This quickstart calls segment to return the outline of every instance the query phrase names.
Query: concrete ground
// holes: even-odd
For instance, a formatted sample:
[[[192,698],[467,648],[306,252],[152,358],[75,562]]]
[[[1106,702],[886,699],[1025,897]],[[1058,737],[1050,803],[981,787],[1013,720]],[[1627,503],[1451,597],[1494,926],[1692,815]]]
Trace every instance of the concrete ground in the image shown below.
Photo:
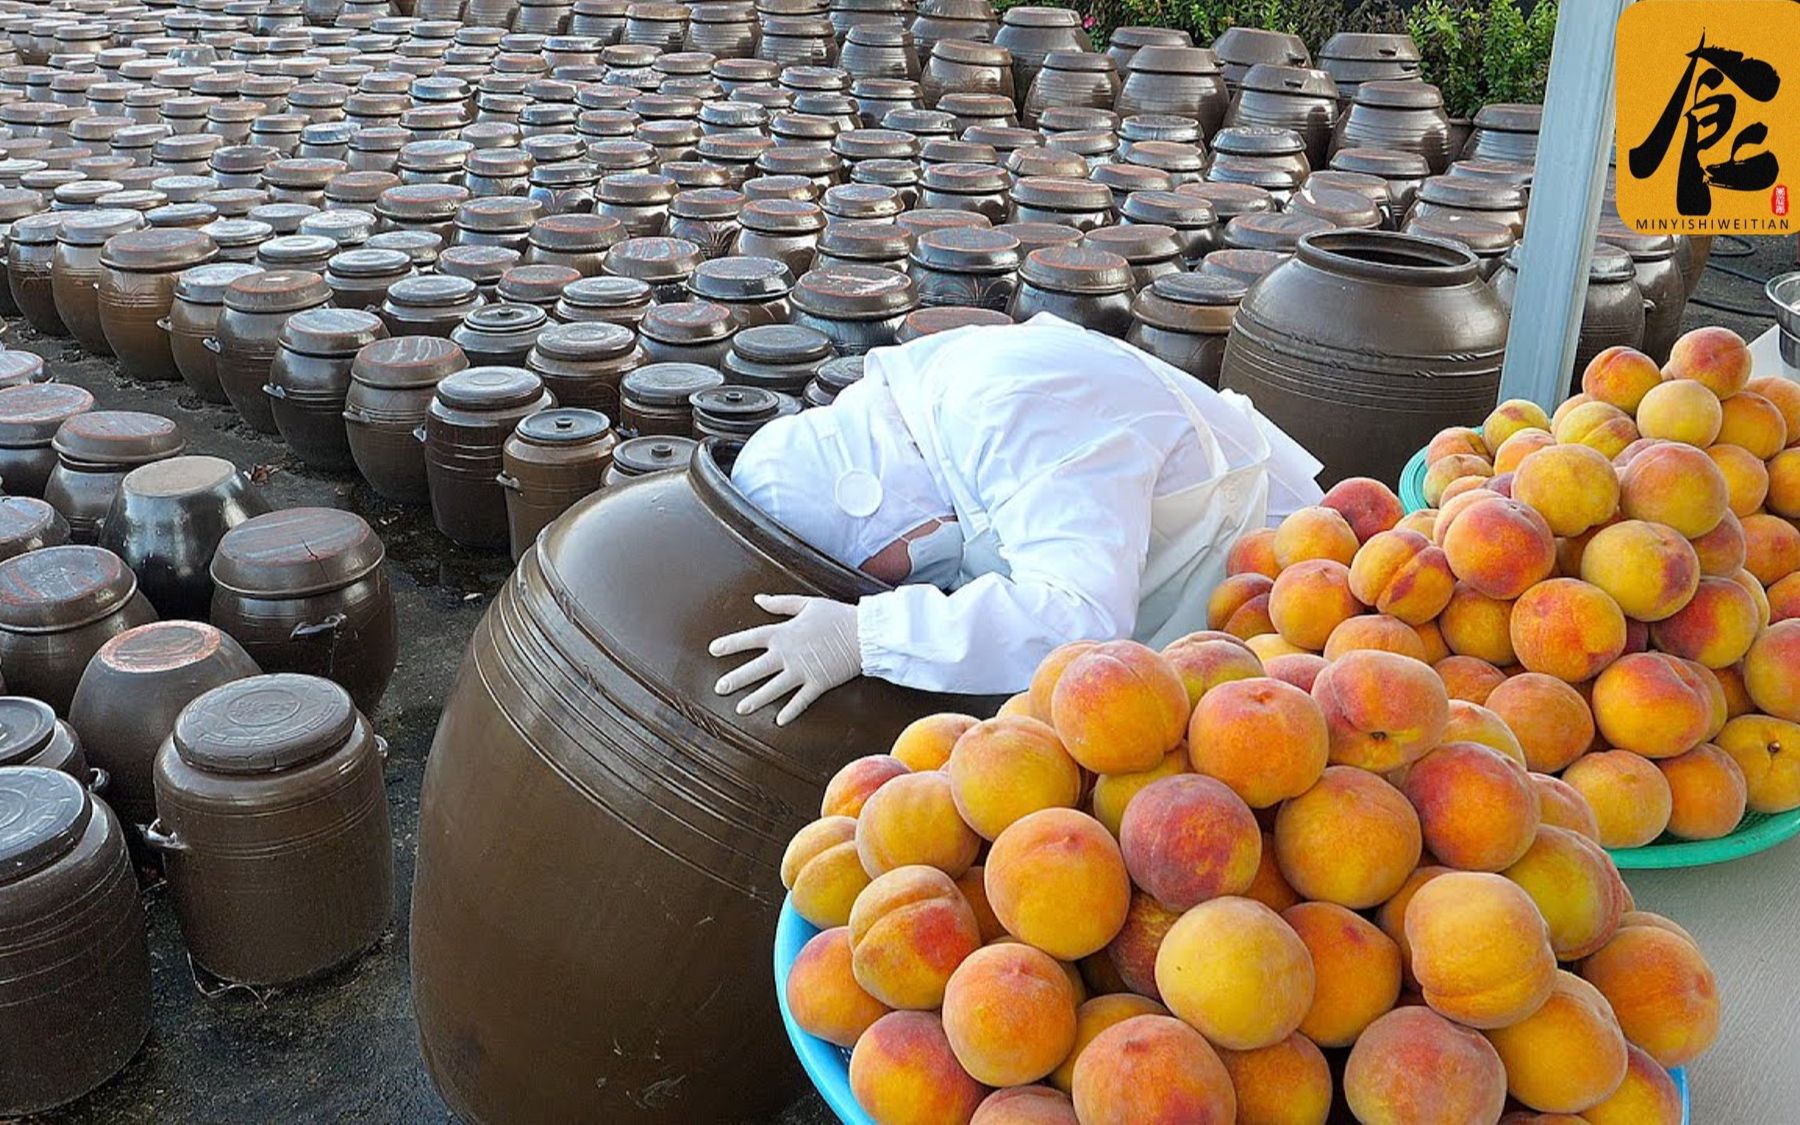
[[[5,346],[43,354],[59,379],[88,387],[104,407],[156,411],[179,421],[191,449],[255,467],[272,504],[342,506],[368,517],[387,543],[403,636],[401,664],[374,721],[392,745],[386,773],[402,902],[392,931],[374,952],[327,979],[267,997],[240,990],[208,996],[194,982],[168,898],[154,888],[145,897],[154,967],[156,1024],[146,1048],[117,1079],[69,1108],[31,1123],[231,1123],[287,1121],[442,1122],[451,1118],[423,1072],[408,997],[406,902],[411,884],[423,763],[451,675],[489,597],[511,568],[508,559],[462,552],[434,532],[428,514],[387,504],[357,480],[317,475],[294,462],[279,439],[253,433],[227,408],[202,404],[177,384],[153,387],[127,382],[110,361],[88,357],[66,340],[40,337],[21,321],[0,330]],[[1770,1074],[1792,1075],[1778,1063],[1800,1045],[1796,1021],[1756,1004],[1753,973],[1768,965],[1795,923],[1794,864],[1800,860],[1800,844],[1790,844],[1755,862],[1756,882],[1750,863],[1728,874],[1689,872],[1630,878],[1648,907],[1667,910],[1699,934],[1721,970],[1730,1009],[1720,1049],[1694,1069],[1698,1121],[1775,1122],[1800,1099],[1744,1099],[1746,1088],[1771,1087]],[[1741,312],[1689,305],[1688,324],[1725,323],[1749,338],[1768,327],[1760,283],[1713,268],[1696,296]],[[1796,267],[1794,241],[1762,242],[1749,257],[1726,257],[1740,248],[1721,242],[1714,264],[1764,278]],[[811,1097],[782,1115],[783,1125],[824,1125],[832,1116]],[[1733,924],[1740,910],[1777,921],[1752,928]],[[1740,870],[1759,892],[1738,898],[1731,889]]]

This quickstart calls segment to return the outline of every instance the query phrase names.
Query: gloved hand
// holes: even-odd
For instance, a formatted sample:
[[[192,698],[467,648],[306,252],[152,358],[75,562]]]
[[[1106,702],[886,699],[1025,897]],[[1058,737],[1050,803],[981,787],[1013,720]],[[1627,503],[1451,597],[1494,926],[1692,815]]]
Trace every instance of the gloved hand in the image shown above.
[[[716,694],[728,695],[759,681],[765,682],[736,705],[737,715],[749,715],[790,692],[794,692],[776,716],[777,726],[786,726],[824,693],[862,674],[856,606],[824,598],[796,595],[757,595],[755,601],[762,610],[791,618],[727,635],[710,642],[709,653],[716,658],[758,649],[766,651],[722,676],[715,686]]]

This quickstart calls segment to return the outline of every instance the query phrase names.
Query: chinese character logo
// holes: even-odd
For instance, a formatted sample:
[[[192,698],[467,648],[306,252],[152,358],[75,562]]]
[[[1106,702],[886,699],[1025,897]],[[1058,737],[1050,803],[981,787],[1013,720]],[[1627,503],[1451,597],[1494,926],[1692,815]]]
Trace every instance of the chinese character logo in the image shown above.
[[[1761,192],[1774,186],[1781,170],[1777,157],[1765,148],[1769,130],[1760,120],[1747,123],[1732,136],[1740,105],[1737,92],[1759,103],[1770,103],[1780,90],[1781,78],[1769,63],[1734,50],[1708,45],[1703,31],[1698,46],[1687,54],[1687,67],[1649,135],[1629,153],[1630,174],[1644,180],[1660,169],[1678,127],[1683,133],[1676,188],[1676,206],[1680,215],[1703,216],[1712,213],[1712,189]],[[1729,137],[1730,146],[1721,159],[1702,160]]]

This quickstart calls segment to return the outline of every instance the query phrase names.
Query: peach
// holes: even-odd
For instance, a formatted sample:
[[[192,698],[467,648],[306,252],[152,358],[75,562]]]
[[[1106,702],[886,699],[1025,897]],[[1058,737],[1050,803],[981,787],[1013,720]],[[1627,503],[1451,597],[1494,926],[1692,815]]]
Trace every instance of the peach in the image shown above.
[[[1566,398],[1556,406],[1550,415],[1550,428],[1554,431],[1568,414],[1584,405],[1599,401],[1592,396],[1584,392],[1578,392]]]
[[[1511,399],[1498,404],[1484,421],[1481,431],[1485,448],[1496,450],[1508,440],[1522,430],[1533,430],[1548,431],[1551,427],[1551,419],[1537,403],[1524,399]]]
[[[1486,443],[1480,431],[1468,427],[1456,426],[1440,430],[1428,443],[1426,451],[1426,464],[1432,465],[1449,456],[1465,455],[1486,458],[1490,455],[1490,448]]]
[[[1294,1032],[1310,1008],[1314,997],[1315,971],[1307,945],[1281,917],[1257,901],[1240,897],[1219,897],[1197,905],[1182,916],[1166,934],[1156,960],[1156,981],[1166,1007],[1216,1045],[1230,1050],[1250,1050],[1270,1046]]]
[[[956,966],[980,945],[979,931],[973,912],[950,878],[934,868],[910,865],[877,877],[857,900],[848,923],[854,977],[864,990],[890,1008],[925,1010],[940,1006],[944,988]]]
[[[1328,506],[1302,507],[1286,517],[1277,528],[1273,545],[1277,562],[1283,569],[1310,559],[1331,559],[1348,566],[1358,547],[1358,538],[1343,515]]]
[[[1442,680],[1424,662],[1388,652],[1364,649],[1346,653],[1319,674],[1312,693],[1325,718],[1329,735],[1329,760],[1334,763],[1382,772],[1410,764],[1441,740],[1448,718],[1448,699]]]
[[[1688,1063],[1706,1051],[1718,1037],[1721,1001],[1714,973],[1699,949],[1684,937],[1658,926],[1634,925],[1621,928],[1607,944],[1580,965],[1581,974],[1610,1004],[1625,1037],[1665,1068]]]
[[[1623,653],[1626,642],[1626,621],[1618,603],[1599,587],[1575,578],[1552,578],[1539,583],[1520,595],[1514,604],[1509,625],[1512,645],[1518,660],[1529,671],[1551,675],[1574,684],[1591,679]]]
[[[1220,1056],[1231,1078],[1237,1098],[1237,1125],[1323,1125],[1331,1109],[1333,1090],[1331,1071],[1321,1050],[1306,1036],[1296,1033],[1273,1045],[1252,1051],[1220,1050]]]
[[[1538,796],[1541,826],[1561,828],[1577,833],[1596,843],[1599,843],[1599,826],[1592,808],[1582,794],[1562,779],[1547,774],[1533,772],[1528,775]]]
[[[1790,445],[1800,444],[1800,384],[1781,376],[1762,376],[1750,380],[1746,385],[1745,389],[1761,396],[1775,405],[1782,413]]]
[[[1667,1070],[1636,1045],[1627,1043],[1627,1075],[1614,1093],[1584,1110],[1578,1120],[1590,1125],[1685,1125],[1686,1113],[1681,1094]]]
[[[1227,624],[1240,609],[1259,596],[1266,596],[1273,586],[1273,579],[1259,573],[1249,572],[1226,577],[1209,595],[1207,606],[1207,622],[1210,629],[1227,630]]]
[[[1717,464],[1704,451],[1677,443],[1669,443],[1643,452],[1624,469],[1619,478],[1619,509],[1628,519],[1652,521],[1666,525],[1688,539],[1708,534],[1730,509],[1727,483]]]
[[[1161,1015],[1136,1015],[1103,1030],[1085,1047],[1073,1071],[1072,1094],[1078,1120],[1084,1125],[1231,1125],[1236,1116],[1236,1099],[1228,1072],[1214,1049],[1198,1031],[1179,1020]]]
[[[1777,582],[1767,590],[1765,595],[1770,605],[1770,624],[1776,623],[1800,617],[1800,575],[1790,575]]]
[[[1595,724],[1589,705],[1579,692],[1565,682],[1541,673],[1520,673],[1491,691],[1485,706],[1499,716],[1515,734],[1525,754],[1529,769],[1550,774],[1561,770],[1587,750],[1594,740]]]
[[[865,1030],[891,1010],[864,990],[854,978],[848,926],[840,926],[820,931],[804,945],[791,966],[785,984],[786,999],[795,1023],[809,1034],[841,1047],[853,1047]]]
[[[1506,1068],[1508,1093],[1527,1107],[1546,1112],[1577,1113],[1611,1095],[1623,1081],[1627,1067],[1626,1041],[1603,996],[1591,984],[1570,973],[1558,971],[1551,994],[1537,1011],[1509,1027],[1488,1030],[1487,1036]]]
[[[855,842],[857,823],[849,816],[826,816],[802,828],[791,840],[781,862],[780,877],[797,913],[820,929],[846,924],[854,902],[872,878],[864,869]]]
[[[1652,437],[1640,437],[1615,456],[1612,463],[1616,469],[1622,470],[1638,455],[1644,451],[1657,445],[1662,444],[1665,439]]]
[[[1049,807],[1073,808],[1082,796],[1081,771],[1050,726],[1029,717],[991,719],[972,726],[956,743],[946,768],[955,807],[962,820],[984,839],[991,840],[1021,816]]]
[[[1058,678],[1052,697],[1053,725],[1069,753],[1083,766],[1098,773],[1128,773],[1151,768],[1184,737],[1189,710],[1187,689],[1171,664],[1158,653],[1133,641],[1110,641],[1077,655]]]
[[[855,842],[863,867],[873,877],[913,863],[936,867],[955,878],[974,862],[981,840],[960,817],[949,776],[934,770],[893,777],[870,796],[856,821]]]
[[[1518,431],[1511,435],[1495,452],[1493,464],[1497,475],[1515,472],[1525,458],[1542,449],[1556,447],[1558,443],[1553,435],[1547,430],[1533,428]]]
[[[1309,694],[1319,672],[1329,663],[1321,656],[1303,652],[1276,655],[1263,664],[1268,677],[1291,685]],[[1800,616],[1800,609],[1796,609],[1795,616]]]
[[[1273,834],[1266,831],[1262,833],[1262,846],[1257,873],[1243,897],[1251,898],[1278,912],[1282,911],[1302,900],[1281,873],[1277,858]]]
[[[1727,507],[1730,512],[1740,517],[1760,511],[1769,493],[1771,480],[1769,469],[1764,462],[1740,446],[1728,444],[1715,444],[1704,451],[1718,469],[1726,484]]]
[[[976,921],[982,944],[986,944],[1006,935],[1006,931],[997,919],[987,898],[985,886],[985,868],[981,865],[974,865],[953,881],[970,907]]]
[[[1263,593],[1252,597],[1240,605],[1223,624],[1222,630],[1236,641],[1245,642],[1256,637],[1274,634],[1276,630],[1270,616],[1270,594]]]
[[[1763,713],[1792,722],[1800,722],[1800,621],[1786,620],[1772,625],[1760,633],[1745,654],[1742,669],[1746,689],[1751,699]]]
[[[1626,346],[1612,346],[1601,351],[1589,362],[1581,377],[1582,391],[1627,413],[1634,413],[1647,392],[1662,382],[1662,373],[1655,361],[1640,351]]]
[[[952,748],[959,737],[979,721],[973,716],[955,713],[940,713],[926,716],[909,724],[896,739],[890,754],[915,772],[940,769],[948,759]]]
[[[1002,942],[974,951],[957,967],[945,989],[942,1013],[943,1029],[960,1064],[975,1079],[987,1086],[1019,1086],[1049,1075],[1073,1047],[1076,1031],[1076,996],[1061,966],[1048,955],[1026,944]]]
[[[1370,772],[1346,766],[1331,766],[1309,791],[1284,803],[1277,813],[1274,833],[1277,860],[1283,877],[1301,896],[1362,910],[1392,897],[1418,864],[1423,845],[1419,818],[1406,798],[1388,782]]]
[[[890,755],[870,755],[845,763],[827,784],[821,804],[821,817],[841,816],[856,817],[869,796],[886,781],[911,771],[904,762]]]
[[[1211,689],[1226,682],[1262,676],[1264,671],[1260,660],[1239,639],[1194,639],[1194,634],[1177,640],[1163,649],[1162,654],[1169,662],[1183,682],[1191,708]]]
[[[1537,1010],[1549,996],[1555,981],[1555,957],[1545,922],[1530,896],[1513,882],[1493,873],[1451,871],[1429,879],[1416,889],[1404,911],[1404,924],[1412,971],[1431,1010],[1470,1027],[1486,1029],[1510,1026]]]
[[[1132,993],[1118,993],[1092,997],[1080,1005],[1076,1014],[1076,1031],[1073,1046],[1048,1079],[1054,1088],[1066,1093],[1072,1089],[1074,1069],[1085,1048],[1103,1031],[1130,1018],[1142,1015],[1168,1015],[1167,1009],[1154,999]]]
[[[1350,651],[1373,650],[1401,655],[1422,663],[1428,663],[1425,643],[1415,628],[1397,618],[1383,614],[1372,614],[1349,618],[1338,625],[1327,639],[1322,655],[1330,663]]]
[[[1459,700],[1483,705],[1491,691],[1506,679],[1505,674],[1492,664],[1477,657],[1461,655],[1450,655],[1432,666],[1443,681],[1452,703]]]
[[[1351,592],[1348,568],[1342,563],[1325,559],[1311,559],[1285,569],[1275,581],[1268,603],[1270,621],[1284,640],[1300,649],[1315,651],[1322,649],[1334,629],[1345,620],[1362,612],[1364,607]]]
[[[1480,501],[1493,498],[1499,495],[1488,490],[1477,489],[1469,493],[1456,496],[1438,506],[1431,532],[1431,538],[1434,543],[1441,546],[1450,529],[1463,512]]]
[[[1511,474],[1482,475],[1483,470],[1478,470],[1474,473],[1458,476],[1442,486],[1438,493],[1438,504],[1443,505],[1465,492],[1481,490],[1506,495],[1506,489],[1510,488]]]
[[[1741,391],[1749,381],[1753,362],[1749,348],[1736,332],[1721,326],[1707,326],[1688,331],[1677,339],[1663,368],[1664,377],[1669,380],[1688,379],[1694,380],[1722,399]]]
[[[1523,767],[1527,767],[1527,759],[1522,745],[1506,721],[1488,707],[1452,698],[1449,704],[1449,719],[1441,743],[1472,742],[1493,750]]]
[[[1447,491],[1460,480],[1471,479],[1480,482],[1493,476],[1493,466],[1485,457],[1469,454],[1452,454],[1432,463],[1427,471],[1422,484],[1422,491],[1427,503],[1436,506],[1445,500]],[[1481,487],[1477,484],[1462,486],[1466,488]]]
[[[1287,655],[1318,655],[1309,650],[1291,643],[1275,632],[1270,632],[1250,637],[1245,643],[1256,656],[1266,665],[1277,657]]]
[[[1280,567],[1274,555],[1275,528],[1261,528],[1247,533],[1239,538],[1228,551],[1226,561],[1226,575],[1258,573],[1272,579],[1279,574]]]
[[[1620,501],[1620,476],[1608,459],[1586,445],[1555,445],[1529,455],[1519,464],[1512,487],[1513,498],[1538,510],[1556,536],[1576,536],[1611,519]]]
[[[1393,1008],[1399,996],[1401,984],[1400,948],[1376,925],[1344,907],[1324,902],[1303,902],[1283,911],[1282,917],[1306,945],[1312,961],[1316,982],[1312,1004],[1299,1026],[1299,1032],[1318,1045],[1326,1047],[1348,1047],[1369,1024]]]
[[[849,1080],[855,1100],[872,1119],[887,1125],[944,1125],[969,1122],[987,1091],[958,1064],[938,1016],[932,1012],[904,1011],[884,1015],[857,1041],[849,1067]]]
[[[1560,960],[1575,960],[1590,954],[1606,943],[1617,929],[1624,907],[1623,884],[1612,862],[1598,843],[1573,830],[1544,826],[1517,862],[1501,872],[1531,895],[1548,927],[1552,946]]]
[[[1746,546],[1745,568],[1764,587],[1772,586],[1788,575],[1800,570],[1800,529],[1793,523],[1768,513],[1757,513],[1741,520]]]
[[[1404,917],[1406,909],[1417,890],[1431,879],[1453,869],[1441,865],[1429,864],[1417,868],[1410,873],[1399,889],[1374,912],[1374,920],[1380,929],[1396,944],[1401,956],[1402,978],[1408,988],[1414,988],[1417,983],[1411,972],[1411,951],[1404,931]],[[1404,995],[1401,1002],[1406,1002]]]
[[[996,1090],[987,1096],[977,1108],[969,1125],[1079,1125],[1071,1099],[1062,1090],[1033,1085]]]
[[[1658,650],[1695,661],[1709,668],[1720,668],[1736,664],[1748,652],[1761,626],[1761,615],[1758,605],[1746,589],[1730,579],[1707,577],[1701,579],[1693,597],[1679,612],[1651,626],[1651,635]]]
[[[1326,764],[1330,740],[1324,715],[1311,695],[1292,686],[1267,677],[1224,683],[1200,700],[1189,723],[1187,744],[1189,761],[1197,772],[1219,780],[1251,807],[1265,808],[1306,791],[1316,782]]]
[[[1130,883],[1119,847],[1100,822],[1074,810],[1048,809],[1030,814],[1013,823],[994,841],[985,863],[985,884],[994,912],[1009,933],[1063,961],[1073,961],[1102,949],[1120,931],[1130,901]]]
[[[1729,577],[1744,569],[1747,561],[1747,543],[1742,522],[1735,513],[1728,512],[1713,531],[1691,541],[1702,576]]]
[[[1531,846],[1539,827],[1538,801],[1523,765],[1488,747],[1472,742],[1448,742],[1434,749],[1411,766],[1400,789],[1418,814],[1426,850],[1446,865],[1465,870],[1502,871],[1518,860]]]
[[[1496,496],[1482,499],[1463,510],[1445,532],[1441,545],[1455,576],[1491,598],[1515,599],[1532,585],[1550,576],[1556,563],[1555,541],[1544,518],[1526,504]]]
[[[1031,702],[1031,717],[1053,725],[1053,700],[1055,687],[1070,664],[1078,657],[1099,645],[1098,641],[1075,641],[1057,647],[1048,654],[1035,670],[1028,690]]]
[[[1142,789],[1160,779],[1185,773],[1189,770],[1188,752],[1186,746],[1179,746],[1168,754],[1152,769],[1133,773],[1099,775],[1094,780],[1090,801],[1092,814],[1117,838],[1125,810]]]
[[[1580,578],[1610,594],[1627,617],[1649,622],[1661,620],[1677,612],[1692,597],[1700,578],[1700,562],[1691,544],[1676,530],[1658,523],[1634,519],[1607,526],[1593,537],[1581,559]]]
[[[1745,778],[1747,808],[1760,813],[1772,814],[1800,807],[1800,724],[1766,715],[1751,713],[1732,718],[1716,738],[1717,745],[1737,763]]]
[[[1768,483],[1765,499],[1771,512],[1789,519],[1800,518],[1800,446],[1779,452],[1768,460],[1765,467]]]
[[[1671,813],[1667,829],[1671,834],[1684,839],[1716,839],[1732,832],[1742,819],[1747,806],[1747,784],[1743,770],[1732,757],[1715,745],[1702,744],[1683,754],[1656,762],[1671,789]]]
[[[1326,491],[1320,503],[1324,507],[1337,511],[1349,524],[1359,543],[1365,542],[1375,535],[1393,528],[1406,512],[1399,498],[1387,484],[1367,477],[1353,477],[1342,480]]]
[[[1432,536],[1438,514],[1437,509],[1427,507],[1409,513],[1397,524],[1394,530],[1409,530],[1426,536],[1429,540]]]
[[[1570,766],[1562,778],[1584,796],[1595,815],[1601,845],[1610,848],[1633,848],[1650,843],[1666,829],[1672,810],[1672,796],[1669,783],[1654,763],[1642,756],[1622,749],[1588,754]]]
[[[1667,758],[1682,753],[1707,738],[1713,720],[1712,701],[1704,683],[1666,654],[1650,652],[1625,655],[1602,672],[1593,683],[1592,708],[1600,733],[1608,744],[1652,758]]]
[[[1678,924],[1664,916],[1650,911],[1634,910],[1627,910],[1621,919],[1621,927],[1636,926],[1647,926],[1661,929],[1680,937],[1698,950],[1699,945],[1694,936]]]
[[[1741,665],[1713,670],[1714,677],[1727,699],[1726,719],[1730,719],[1753,712],[1756,708],[1750,699],[1742,678]]]
[[[1692,380],[1670,380],[1652,389],[1644,397],[1636,413],[1640,433],[1644,436],[1701,447],[1708,446],[1716,440],[1723,421],[1723,411],[1718,397],[1702,384]]]
[[[1184,912],[1164,906],[1148,893],[1134,890],[1124,925],[1103,952],[1121,981],[1131,993],[1161,1001],[1155,978],[1155,965],[1157,954],[1168,931]]]
[[[1424,662],[1434,666],[1452,654],[1437,621],[1433,620],[1412,626],[1424,652]]]
[[[995,717],[1033,717],[1029,691],[1023,691],[1008,697],[996,711]]]
[[[1443,551],[1418,532],[1395,529],[1379,533],[1364,543],[1349,566],[1350,592],[1363,603],[1414,626],[1429,621],[1439,615],[1450,600],[1456,580]]]
[[[1497,1122],[1506,1100],[1506,1071],[1494,1048],[1479,1033],[1460,1027],[1425,1007],[1398,1007],[1371,1024],[1351,1050],[1344,1071],[1344,1098],[1355,1119],[1368,1125],[1436,1125]]]
[[[1576,406],[1553,421],[1552,432],[1559,442],[1587,445],[1611,460],[1642,435],[1631,416],[1615,407],[1597,400],[1592,400]]]
[[[1199,774],[1186,774],[1155,781],[1140,792],[1125,810],[1118,843],[1133,882],[1172,910],[1184,910],[1214,897],[1239,894],[1250,885],[1259,864],[1261,838],[1255,817],[1242,799],[1222,782]]]

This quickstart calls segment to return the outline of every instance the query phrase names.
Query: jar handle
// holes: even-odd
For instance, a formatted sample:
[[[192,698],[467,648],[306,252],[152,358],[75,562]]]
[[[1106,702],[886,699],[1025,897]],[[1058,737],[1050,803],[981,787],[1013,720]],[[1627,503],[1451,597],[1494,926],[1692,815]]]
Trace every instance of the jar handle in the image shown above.
[[[352,422],[362,424],[368,423],[368,417],[359,410],[347,407],[342,413],[342,418],[347,422]]]
[[[375,750],[380,760],[385,763],[389,758],[390,750],[389,741],[377,733],[374,737]]]
[[[268,397],[284,401],[287,396],[284,388],[271,384],[265,384],[262,389],[264,394]]]
[[[426,429],[424,425],[420,425],[413,430],[413,436],[419,443],[424,444],[427,440]]]
[[[177,852],[187,850],[187,845],[176,835],[163,829],[159,816],[148,825],[140,825],[140,831],[144,842],[154,850],[165,852]]]
[[[303,623],[295,626],[290,633],[290,640],[297,640],[335,633],[347,622],[347,616],[341,613],[335,613],[316,623]]]
[[[165,317],[160,317],[154,323],[157,328],[166,334],[172,331],[169,318]]]
[[[520,485],[516,478],[507,473],[503,472],[496,476],[496,483],[501,487],[506,490],[517,493],[522,492]]]
[[[91,767],[88,772],[89,776],[87,787],[91,793],[97,796],[103,796],[110,783],[110,775],[108,771],[99,767]]]
[[[219,340],[214,336],[207,336],[202,338],[202,346],[215,355],[221,355],[221,350]]]

